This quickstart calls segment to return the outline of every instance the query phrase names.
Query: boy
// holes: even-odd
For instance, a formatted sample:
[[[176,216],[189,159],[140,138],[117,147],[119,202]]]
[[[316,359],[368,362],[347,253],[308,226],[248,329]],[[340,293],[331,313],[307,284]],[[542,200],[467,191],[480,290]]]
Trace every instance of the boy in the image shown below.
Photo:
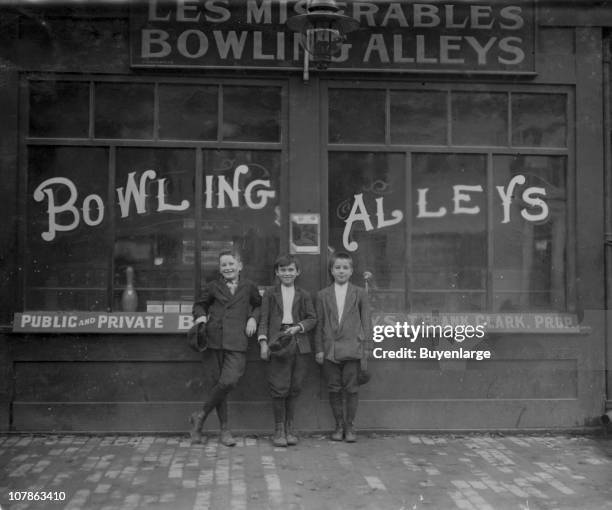
[[[301,272],[298,259],[291,255],[284,255],[277,258],[274,265],[275,274],[279,281],[278,285],[266,292],[263,299],[258,334],[261,359],[269,360],[268,371],[268,380],[270,392],[273,402],[275,429],[273,444],[282,447],[299,443],[293,428],[296,399],[300,392],[308,361],[306,354],[311,352],[310,341],[305,333],[314,328],[316,320],[312,299],[307,291],[295,286],[295,281]]]
[[[371,325],[369,305],[366,291],[362,288],[349,283],[353,270],[353,260],[347,253],[337,252],[332,255],[330,263],[330,271],[335,283],[317,293],[316,305],[317,323],[315,338],[316,362],[323,366],[323,373],[327,382],[330,404],[335,421],[335,430],[330,438],[335,441],[356,442],[356,437],[353,426],[358,404],[358,376],[361,364],[366,362],[371,341]],[[343,392],[345,396],[346,416],[343,409]]]
[[[219,253],[219,266],[220,278],[207,284],[203,290],[201,298],[194,303],[193,314],[195,323],[205,323],[208,349],[203,353],[203,360],[205,375],[210,378],[211,388],[201,411],[193,413],[190,418],[191,429],[190,435],[193,442],[202,442],[201,428],[212,410],[216,409],[221,429],[220,442],[226,446],[235,446],[235,441],[228,427],[227,398],[230,391],[235,388],[245,369],[248,338],[256,332],[261,298],[257,286],[248,279],[240,278],[242,264],[238,252],[227,250]]]

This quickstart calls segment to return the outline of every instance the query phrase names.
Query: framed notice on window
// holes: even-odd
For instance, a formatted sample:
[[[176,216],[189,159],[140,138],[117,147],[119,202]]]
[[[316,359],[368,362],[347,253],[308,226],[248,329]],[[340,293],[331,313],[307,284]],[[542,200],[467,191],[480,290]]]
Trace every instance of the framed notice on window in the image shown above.
[[[320,214],[303,214],[295,213],[290,215],[290,253],[295,254],[305,253],[308,254],[320,254]]]

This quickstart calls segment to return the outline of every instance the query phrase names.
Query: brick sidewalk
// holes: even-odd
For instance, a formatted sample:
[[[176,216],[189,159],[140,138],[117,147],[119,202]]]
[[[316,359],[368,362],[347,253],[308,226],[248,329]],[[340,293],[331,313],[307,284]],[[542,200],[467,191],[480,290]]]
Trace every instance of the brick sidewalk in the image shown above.
[[[307,509],[319,510],[358,509],[386,510],[449,509],[503,510],[568,509],[612,509],[612,439],[579,436],[423,435],[389,435],[361,434],[357,444],[335,443],[322,436],[309,436],[292,448],[273,448],[268,437],[240,437],[237,447],[229,448],[219,445],[214,435],[203,445],[192,445],[183,437],[151,436],[80,436],[74,435],[0,436],[0,465],[4,467],[0,480],[0,504],[3,509],[44,509],[63,508],[77,510],[170,509],[174,510]],[[66,496],[63,502],[9,501],[9,491],[64,491]]]

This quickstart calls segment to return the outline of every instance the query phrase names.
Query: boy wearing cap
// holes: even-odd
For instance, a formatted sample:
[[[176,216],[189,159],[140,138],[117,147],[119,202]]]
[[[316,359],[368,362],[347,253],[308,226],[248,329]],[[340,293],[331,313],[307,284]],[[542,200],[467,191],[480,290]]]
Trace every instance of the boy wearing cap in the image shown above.
[[[299,261],[294,255],[284,255],[277,258],[274,265],[274,270],[279,283],[264,294],[258,331],[261,358],[269,361],[267,369],[269,389],[273,402],[275,429],[273,440],[275,446],[295,445],[298,441],[294,431],[294,417],[296,401],[301,389],[311,349],[309,340],[306,333],[314,328],[316,320],[312,299],[307,291],[295,286],[295,281],[301,272]]]

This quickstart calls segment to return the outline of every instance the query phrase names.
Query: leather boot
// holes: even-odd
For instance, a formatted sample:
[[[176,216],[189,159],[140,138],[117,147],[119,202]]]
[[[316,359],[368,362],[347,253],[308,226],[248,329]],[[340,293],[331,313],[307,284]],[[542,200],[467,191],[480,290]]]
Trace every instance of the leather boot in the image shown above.
[[[335,429],[331,436],[331,440],[336,441],[342,441],[343,439],[344,426],[343,407],[343,403],[342,394],[338,392],[329,392],[329,400],[335,422]]]
[[[285,398],[273,398],[273,405],[275,428],[273,439],[274,446],[281,447],[287,447],[287,442],[285,432],[285,419],[286,415],[285,402]]]
[[[355,432],[353,428],[353,424],[356,414],[358,406],[358,393],[346,393],[346,406],[347,416],[345,428],[345,441],[351,443],[356,442],[357,438]]]
[[[220,426],[221,429],[226,429],[228,424],[228,408],[227,399],[223,399],[223,400],[219,402],[216,406],[216,411]]]
[[[286,441],[288,446],[292,446],[297,445],[299,441],[298,438],[295,433],[293,427],[293,422],[287,421],[285,425]]]
[[[228,410],[227,399],[225,398],[219,402],[216,406],[216,410],[218,418],[220,425],[220,443],[228,447],[235,446],[236,442],[231,433],[229,429],[228,422]]]
[[[273,445],[277,447],[285,447],[288,445],[287,440],[285,434],[285,427],[283,423],[275,423],[275,432],[273,438]]]
[[[191,427],[190,431],[189,431],[192,444],[193,443],[202,443],[202,439],[203,439],[201,431],[206,418],[206,415],[204,411],[193,412],[189,419]]]
[[[285,431],[287,444],[290,446],[298,444],[298,439],[294,432],[293,427],[295,408],[296,396],[288,396],[285,401]]]
[[[224,446],[231,447],[236,445],[236,441],[233,437],[230,430],[226,428],[222,428],[220,434],[220,441]]]
[[[227,421],[227,411],[226,402],[227,390],[217,384],[215,384],[209,393],[206,402],[204,403],[202,411],[191,414],[189,421],[191,426],[190,433],[191,441],[194,443],[202,443],[202,435],[201,430],[208,416],[213,409],[217,408],[220,421],[222,417],[219,413],[219,408],[217,407],[225,403],[225,421]]]

